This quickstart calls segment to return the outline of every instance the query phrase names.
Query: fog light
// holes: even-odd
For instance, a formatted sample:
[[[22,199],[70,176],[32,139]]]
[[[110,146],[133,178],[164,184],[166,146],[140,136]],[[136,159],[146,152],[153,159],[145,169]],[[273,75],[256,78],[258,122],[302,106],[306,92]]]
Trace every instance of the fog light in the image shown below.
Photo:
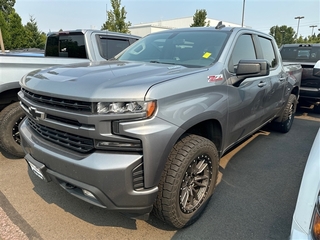
[[[96,200],[96,198],[90,191],[83,189],[82,190],[85,196],[92,197],[90,198],[95,198]]]
[[[96,147],[97,149],[106,150],[112,150],[131,151],[141,151],[142,149],[142,145],[140,140],[133,139],[133,140],[126,142],[118,142],[100,141],[96,141]]]

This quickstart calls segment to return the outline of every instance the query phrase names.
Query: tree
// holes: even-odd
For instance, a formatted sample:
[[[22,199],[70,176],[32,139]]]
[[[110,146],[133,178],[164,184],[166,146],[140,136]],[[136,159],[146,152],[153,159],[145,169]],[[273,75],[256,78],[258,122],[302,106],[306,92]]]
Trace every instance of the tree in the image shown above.
[[[0,11],[4,13],[5,19],[7,19],[7,17],[12,11],[16,1],[14,0],[0,0]]]
[[[27,47],[30,48],[39,48],[43,49],[45,45],[45,39],[43,39],[42,34],[38,29],[37,23],[34,17],[30,15],[30,19],[28,23],[24,26],[27,40]]]
[[[210,22],[209,20],[206,24],[206,18],[207,14],[206,10],[202,9],[203,10],[196,10],[196,12],[193,17],[193,23],[189,26],[192,27],[199,27],[208,26],[206,27],[210,26]]]
[[[295,32],[293,28],[292,27],[288,27],[285,25],[281,25],[283,26],[274,26],[270,28],[270,30],[269,34],[273,36],[275,39],[279,47],[284,44],[294,43],[295,41],[295,37],[294,39],[295,33]]]
[[[11,40],[9,31],[8,30],[8,25],[4,17],[4,15],[2,11],[0,11],[0,27],[3,39],[5,49],[6,48],[10,47],[8,46]]]
[[[21,22],[21,19],[19,15],[13,10],[9,15],[8,18],[9,19],[8,26],[9,31],[11,40],[8,48],[10,49],[14,49],[23,48],[27,47],[27,41],[25,37],[25,30]]]
[[[113,10],[107,12],[108,20],[103,24],[101,29],[103,30],[107,30],[115,32],[128,33],[130,33],[129,28],[130,25],[131,27],[131,22],[125,22],[127,12],[126,12],[124,7],[121,8],[121,0],[109,0],[111,1],[111,5]]]

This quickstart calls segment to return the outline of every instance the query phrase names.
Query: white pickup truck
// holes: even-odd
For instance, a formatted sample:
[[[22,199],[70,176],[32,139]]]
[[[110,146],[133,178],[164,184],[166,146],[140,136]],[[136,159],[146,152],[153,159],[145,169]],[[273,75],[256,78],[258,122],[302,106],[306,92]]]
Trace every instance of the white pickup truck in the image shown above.
[[[62,65],[77,63],[100,61],[108,60],[139,39],[138,36],[124,34],[106,31],[92,30],[74,30],[70,31],[52,32],[48,34],[45,50],[43,55],[38,53],[32,54],[0,54],[0,142],[0,146],[7,152],[17,157],[23,157],[24,153],[20,145],[20,138],[18,126],[25,115],[19,104],[17,94],[20,89],[19,80],[26,74],[37,69],[47,68],[56,65]]]

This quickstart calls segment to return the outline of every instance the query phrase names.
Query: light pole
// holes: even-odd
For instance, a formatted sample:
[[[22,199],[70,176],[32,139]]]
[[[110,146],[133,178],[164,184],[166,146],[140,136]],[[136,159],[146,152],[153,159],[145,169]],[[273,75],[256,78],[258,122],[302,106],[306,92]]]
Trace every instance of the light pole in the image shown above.
[[[243,4],[242,17],[242,23],[241,25],[243,28],[244,24],[244,19],[245,5],[245,0],[243,0]]]
[[[283,31],[279,31],[282,33],[281,44],[282,46],[284,41],[283,42],[284,39],[285,31],[281,30]]]
[[[0,27],[0,48],[2,53],[6,52],[5,51],[3,39],[1,29]]]
[[[315,27],[317,27],[317,25],[312,25],[308,27],[312,28],[312,32],[311,36],[313,36],[313,32]]]
[[[297,19],[298,19],[298,23],[297,30],[296,41],[298,39],[298,35],[299,29],[300,19],[303,19],[305,17],[303,16],[298,16],[294,18]]]

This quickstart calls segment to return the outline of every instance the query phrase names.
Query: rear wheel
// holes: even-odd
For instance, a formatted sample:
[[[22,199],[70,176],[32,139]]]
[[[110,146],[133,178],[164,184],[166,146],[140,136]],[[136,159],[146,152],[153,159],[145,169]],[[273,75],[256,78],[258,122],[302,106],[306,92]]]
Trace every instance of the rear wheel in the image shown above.
[[[283,115],[281,121],[277,122],[273,122],[272,124],[275,129],[276,130],[280,132],[286,133],[290,130],[293,123],[294,117],[295,112],[297,103],[296,98],[297,97],[293,94],[292,93],[289,97],[288,101],[284,109]]]
[[[218,174],[218,153],[214,144],[208,139],[195,135],[187,135],[179,140],[175,145],[172,150],[167,161],[159,186],[159,190],[157,198],[154,205],[154,213],[163,221],[177,228],[181,228],[190,225],[198,219],[208,202],[212,194],[215,187]]]
[[[16,102],[11,104],[5,108],[0,112],[0,144],[3,149],[7,152],[15,156],[20,158],[24,156],[24,152],[21,146],[20,145],[20,137],[19,130],[18,126],[25,116],[24,112],[20,106],[19,102]]]

